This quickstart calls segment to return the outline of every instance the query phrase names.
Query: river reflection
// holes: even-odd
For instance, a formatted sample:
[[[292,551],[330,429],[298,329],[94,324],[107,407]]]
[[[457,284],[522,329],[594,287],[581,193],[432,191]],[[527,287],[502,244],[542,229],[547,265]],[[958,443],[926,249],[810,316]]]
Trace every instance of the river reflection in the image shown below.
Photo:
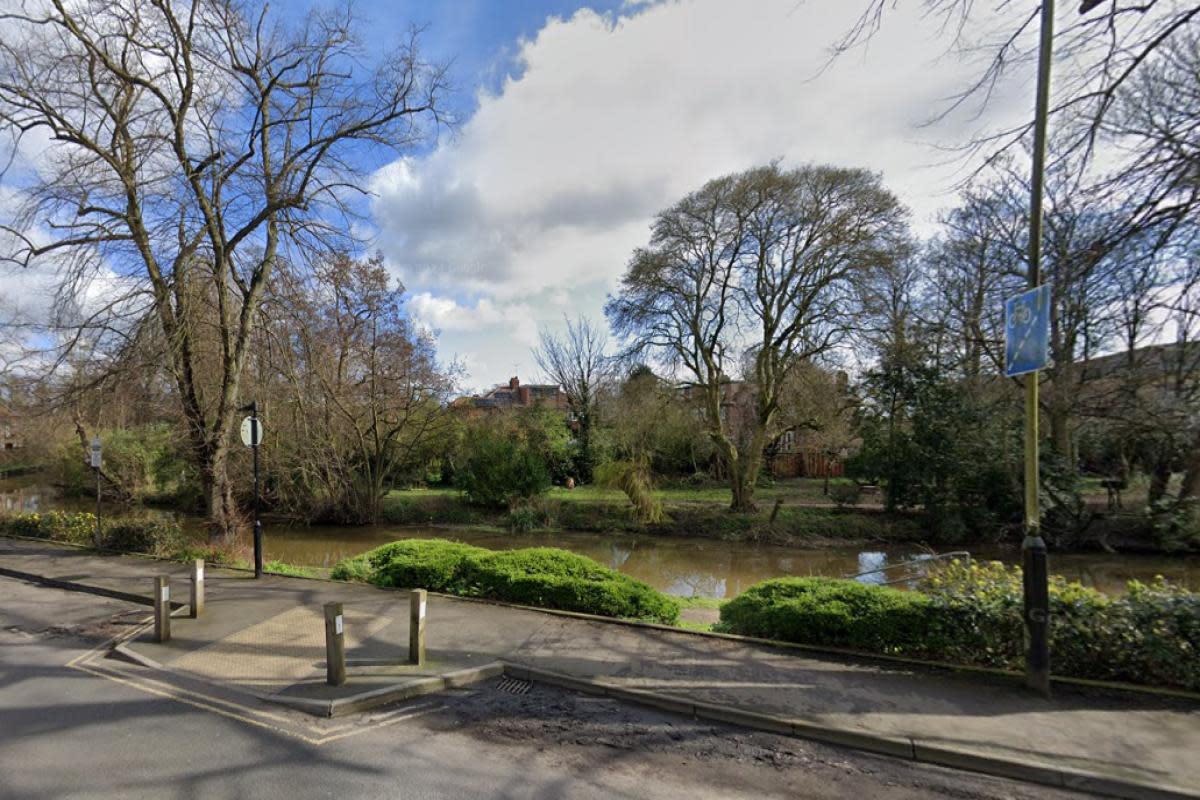
[[[882,583],[903,573],[872,571],[928,555],[928,551],[915,546],[857,547],[806,549],[714,540],[623,534],[595,534],[568,532],[513,533],[454,528],[379,526],[352,527],[268,525],[265,530],[266,559],[329,568],[342,559],[398,539],[442,537],[496,550],[536,546],[558,546],[589,557],[673,595],[730,598],[763,579],[784,576],[858,576],[862,582]],[[1130,579],[1149,581],[1156,573],[1200,591],[1200,557],[1051,553],[1051,571],[1111,593],[1121,591]],[[11,511],[45,511],[57,508],[89,509],[89,502],[65,502],[52,491],[30,480],[0,481],[0,509]],[[1019,563],[1019,549],[970,548],[973,558]]]

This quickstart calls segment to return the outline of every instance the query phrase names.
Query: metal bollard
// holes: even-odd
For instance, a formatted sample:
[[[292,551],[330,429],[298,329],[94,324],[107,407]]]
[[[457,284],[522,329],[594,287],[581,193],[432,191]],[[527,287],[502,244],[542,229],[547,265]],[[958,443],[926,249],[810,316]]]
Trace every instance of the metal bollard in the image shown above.
[[[169,580],[169,576],[157,576],[155,580],[154,607],[155,624],[154,629],[154,640],[159,643],[164,643],[170,640],[171,636],[170,623],[170,616],[171,612]]]
[[[425,625],[427,602],[427,592],[423,589],[411,590],[410,597],[409,662],[422,667],[425,662]]]
[[[191,575],[190,618],[198,618],[203,611],[205,599],[204,586],[204,575],[205,563],[203,559],[195,559],[192,565]]]
[[[338,687],[346,682],[346,666],[345,659],[343,607],[341,603],[331,602],[324,605],[326,644],[327,672],[327,684]]]

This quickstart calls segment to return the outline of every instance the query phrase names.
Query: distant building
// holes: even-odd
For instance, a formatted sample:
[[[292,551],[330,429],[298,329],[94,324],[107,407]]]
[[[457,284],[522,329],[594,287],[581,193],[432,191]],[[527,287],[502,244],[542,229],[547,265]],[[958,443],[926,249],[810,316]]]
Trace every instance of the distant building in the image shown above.
[[[17,415],[4,405],[0,404],[0,450],[12,450],[21,448],[21,438],[19,434],[20,425]]]
[[[481,396],[460,397],[452,403],[452,407],[485,410],[500,410],[514,408],[526,408],[538,406],[564,412],[567,411],[567,396],[558,385],[533,384],[523,385],[515,375],[505,384],[499,385]]]

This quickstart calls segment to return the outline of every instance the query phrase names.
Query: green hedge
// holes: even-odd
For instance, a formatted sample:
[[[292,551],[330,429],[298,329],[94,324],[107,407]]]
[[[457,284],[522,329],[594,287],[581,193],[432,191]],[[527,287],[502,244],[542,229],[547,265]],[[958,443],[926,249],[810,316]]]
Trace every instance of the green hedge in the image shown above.
[[[386,587],[420,588],[463,596],[488,598],[521,604],[619,617],[651,620],[670,624],[679,620],[679,603],[645,584],[607,568],[590,559],[556,548],[532,548],[504,551],[493,551],[445,540],[406,540],[389,544],[340,563],[333,569],[332,578],[343,580],[362,580]]]
[[[104,520],[101,527],[102,547],[111,550],[165,555],[173,553],[183,546],[185,539],[181,528],[173,521],[153,517],[133,516],[122,516]],[[69,512],[54,511],[43,513],[0,515],[0,535],[26,536],[85,545],[93,545],[96,522],[96,515],[85,512]]]
[[[721,626],[726,630],[746,635],[824,646],[848,648],[893,654],[912,654],[913,644],[923,640],[924,617],[930,603],[926,596],[883,587],[873,587],[853,581],[812,577],[774,579],[757,584],[721,607]]]
[[[954,564],[931,575],[920,592],[908,592],[844,580],[820,578],[779,579],[761,582],[721,607],[720,630],[785,641],[1020,671],[1023,665],[1022,590],[1020,569],[997,564]],[[1158,579],[1149,585],[1131,581],[1127,594],[1112,598],[1057,576],[1051,581],[1051,663],[1055,675],[1200,690],[1200,595]]]

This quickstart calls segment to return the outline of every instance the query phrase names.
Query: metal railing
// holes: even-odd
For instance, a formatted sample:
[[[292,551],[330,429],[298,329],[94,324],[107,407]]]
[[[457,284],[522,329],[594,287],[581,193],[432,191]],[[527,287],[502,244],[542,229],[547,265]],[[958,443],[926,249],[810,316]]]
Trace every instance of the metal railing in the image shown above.
[[[932,562],[950,559],[962,559],[969,565],[971,558],[969,551],[952,551],[944,553],[933,553],[916,557],[905,561],[886,565],[880,568],[843,576],[847,579],[857,579],[869,575],[882,574],[887,578],[890,571],[901,569],[907,570],[898,577],[891,577],[881,582],[882,586],[913,581],[923,577],[928,565]]]

